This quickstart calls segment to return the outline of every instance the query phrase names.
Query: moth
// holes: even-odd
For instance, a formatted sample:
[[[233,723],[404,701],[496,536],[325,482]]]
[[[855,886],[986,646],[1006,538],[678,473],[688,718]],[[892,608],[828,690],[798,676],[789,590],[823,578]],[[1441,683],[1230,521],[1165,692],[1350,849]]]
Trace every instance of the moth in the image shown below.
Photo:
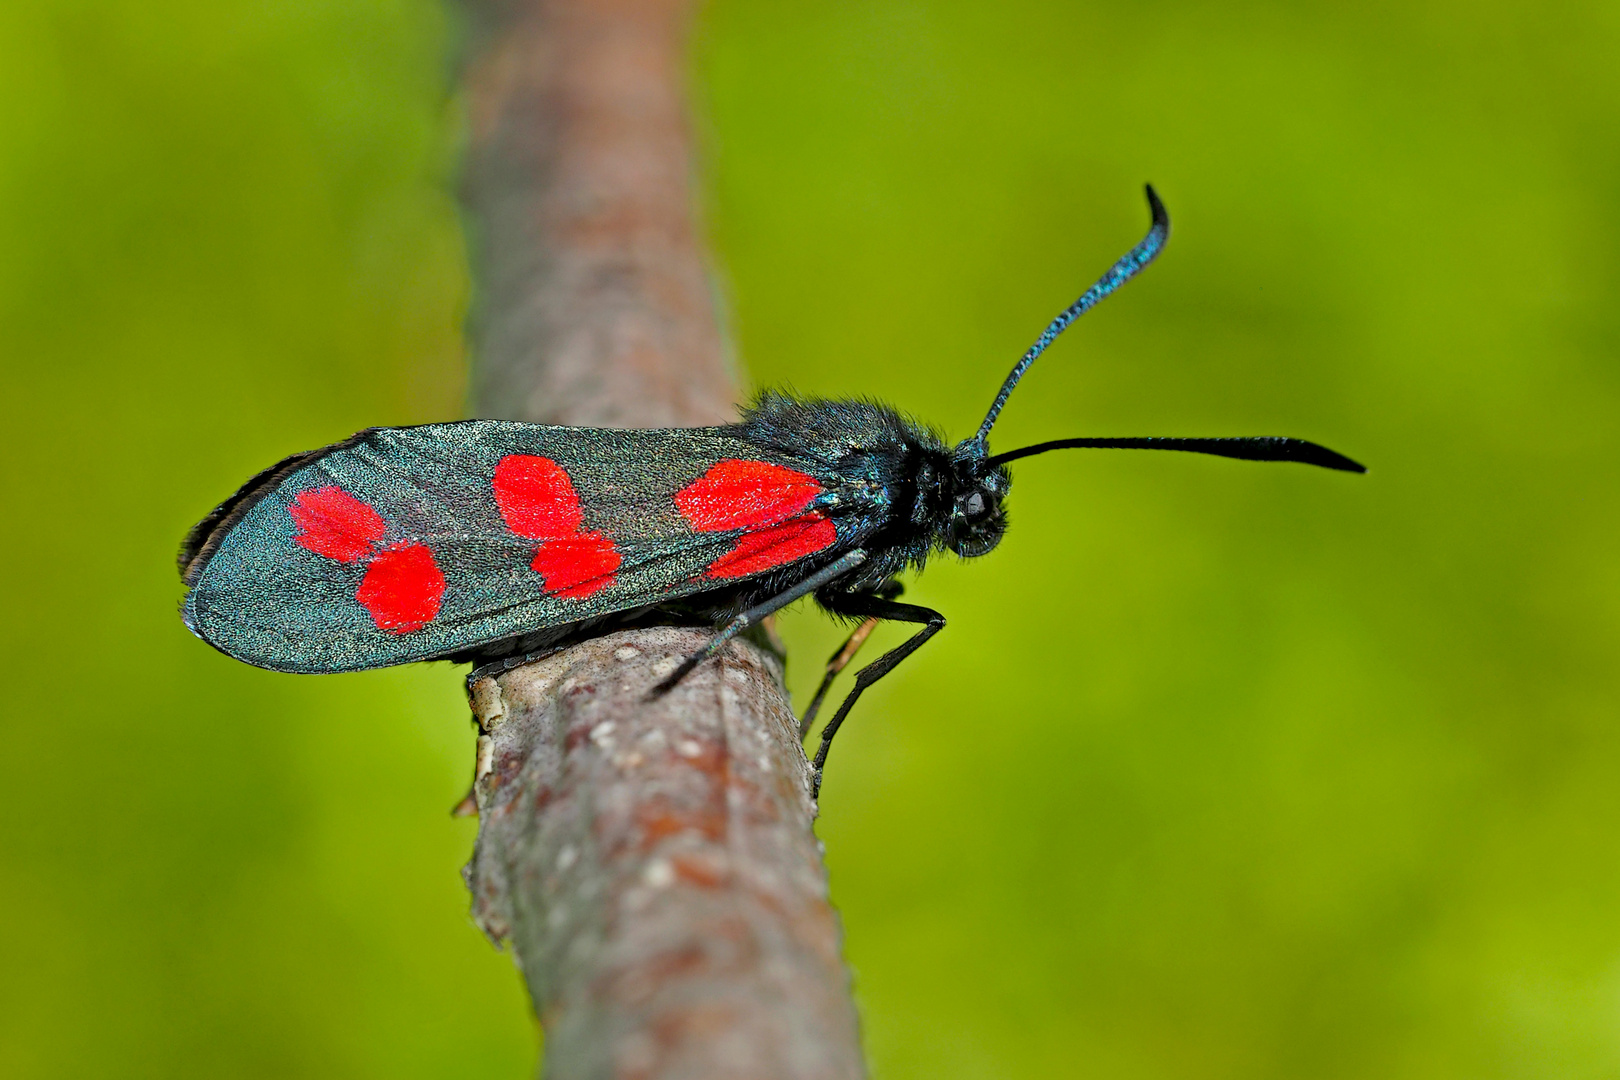
[[[832,660],[800,726],[806,734],[833,681],[880,619],[916,625],[910,638],[858,671],[853,688],[825,726],[813,764],[817,791],[833,737],[862,693],[945,627],[940,611],[899,601],[901,573],[920,571],[937,552],[975,559],[994,549],[1006,530],[1012,462],[1062,448],[1121,448],[1185,451],[1259,461],[1292,461],[1359,474],[1364,466],[1318,444],[1286,437],[1060,439],[992,454],[988,438],[1009,397],[1032,364],[1071,322],[1149,265],[1169,238],[1169,214],[1149,185],[1150,229],[1145,238],[1050,323],[1009,374],[976,432],[955,445],[889,406],[858,399],[814,399],[767,391],[732,425],[658,430],[614,430],[480,420],[367,430],[325,448],[293,455],[255,476],[191,530],[180,549],[184,623],[200,638],[232,657],[263,668],[298,673],[344,672],[440,658],[480,664],[534,655],[570,641],[645,622],[694,622],[716,628],[709,643],[648,691],[662,694],[749,626],[805,596],[858,627]]]

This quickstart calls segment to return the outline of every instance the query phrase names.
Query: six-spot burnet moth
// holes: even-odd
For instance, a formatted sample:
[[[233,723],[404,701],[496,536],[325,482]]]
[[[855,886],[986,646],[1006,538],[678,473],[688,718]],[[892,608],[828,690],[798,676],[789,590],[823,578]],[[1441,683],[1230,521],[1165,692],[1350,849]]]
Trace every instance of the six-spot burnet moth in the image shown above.
[[[750,624],[807,595],[833,614],[861,622],[834,658],[800,725],[806,733],[829,686],[879,619],[918,625],[910,638],[858,672],[853,689],[824,728],[814,763],[817,788],[832,738],[860,695],[945,625],[941,613],[898,601],[900,572],[920,569],[935,550],[975,558],[995,548],[1007,525],[1003,509],[1013,460],[1056,449],[1084,447],[1176,450],[1363,472],[1363,466],[1317,444],[1290,438],[1071,438],[990,455],[987,438],[1008,397],[1033,362],[1073,320],[1143,269],[1162,249],[1169,232],[1167,211],[1149,186],[1152,227],[1145,238],[1048,326],[1009,374],[976,433],[952,449],[935,433],[881,404],[763,394],[734,425],[668,430],[608,430],[481,420],[363,431],[333,446],[290,457],[254,478],[191,531],[180,550],[185,625],[219,650],[250,664],[286,672],[341,672],[432,659],[486,662],[535,654],[564,643],[638,623],[688,621],[719,628],[712,640],[649,692],[663,693]]]

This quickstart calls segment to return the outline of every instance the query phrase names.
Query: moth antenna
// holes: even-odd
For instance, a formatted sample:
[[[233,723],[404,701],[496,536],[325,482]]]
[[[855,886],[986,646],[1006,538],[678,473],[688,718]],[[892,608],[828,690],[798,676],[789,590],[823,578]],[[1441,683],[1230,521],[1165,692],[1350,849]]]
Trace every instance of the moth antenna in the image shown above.
[[[1060,449],[1081,448],[1145,449],[1190,452],[1254,461],[1292,461],[1346,472],[1366,473],[1365,466],[1333,450],[1305,440],[1276,436],[1187,438],[1167,437],[1079,438],[1053,440],[996,455],[987,459],[990,466],[1003,465],[1019,459]]]
[[[981,457],[986,453],[987,437],[1010,395],[1027,370],[1065,328],[1082,314],[1144,269],[1160,253],[1168,238],[1170,225],[1167,210],[1149,183],[1145,188],[1153,224],[1144,239],[1114,264],[1110,270],[1053,320],[1010,372],[977,432],[964,446],[974,446]]]

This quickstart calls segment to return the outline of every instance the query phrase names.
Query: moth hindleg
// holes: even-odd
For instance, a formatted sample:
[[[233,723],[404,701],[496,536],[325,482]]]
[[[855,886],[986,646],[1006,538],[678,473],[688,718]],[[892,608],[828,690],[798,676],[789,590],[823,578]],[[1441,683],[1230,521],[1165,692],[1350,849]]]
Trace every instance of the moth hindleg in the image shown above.
[[[717,633],[704,649],[689,657],[668,676],[653,687],[647,698],[655,698],[669,691],[700,664],[718,654],[731,639],[754,623],[824,586],[863,564],[868,558],[867,552],[860,548],[847,553],[795,585],[739,614]]]

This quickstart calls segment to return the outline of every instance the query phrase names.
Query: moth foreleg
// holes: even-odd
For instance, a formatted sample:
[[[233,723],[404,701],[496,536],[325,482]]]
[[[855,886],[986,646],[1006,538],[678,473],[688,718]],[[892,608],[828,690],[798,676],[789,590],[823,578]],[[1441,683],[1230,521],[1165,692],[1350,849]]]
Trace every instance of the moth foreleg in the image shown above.
[[[818,797],[825,764],[832,740],[856,701],[866,689],[887,674],[946,625],[943,613],[922,606],[898,603],[871,594],[847,593],[826,595],[819,598],[823,605],[842,614],[922,624],[922,628],[901,644],[857,672],[854,687],[822,731],[819,747],[812,763],[812,797]]]
[[[806,738],[833,681],[849,664],[881,620],[876,617],[868,617],[862,621],[828,660],[823,678],[799,723],[798,733],[801,741]],[[873,591],[873,595],[886,600],[894,600],[903,593],[903,586],[897,579],[891,579]]]

